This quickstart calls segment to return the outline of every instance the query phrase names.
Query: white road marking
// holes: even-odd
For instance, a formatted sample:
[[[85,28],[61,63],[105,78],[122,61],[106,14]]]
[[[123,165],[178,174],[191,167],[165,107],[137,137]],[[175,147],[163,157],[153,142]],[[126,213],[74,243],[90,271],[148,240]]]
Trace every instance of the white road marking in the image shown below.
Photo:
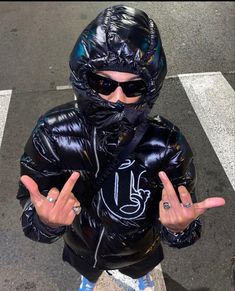
[[[65,85],[63,86],[56,86],[56,90],[65,90],[72,89],[72,86],[70,85]]]
[[[123,274],[116,270],[111,270],[113,271],[108,271],[112,274],[113,278],[122,283],[123,287],[126,290],[139,290],[138,286],[138,282],[136,278],[135,280]],[[155,282],[156,286],[156,290],[163,291],[167,291],[165,283],[162,272],[161,265],[159,264],[152,272],[152,278]]]
[[[126,275],[125,275],[121,273],[117,270],[111,270],[113,271],[109,271],[109,275],[105,272],[103,272],[98,281],[96,285],[96,290],[99,291],[108,291],[112,290],[119,291],[135,291],[139,290],[138,284],[138,280],[136,279],[132,279]],[[159,291],[167,291],[164,280],[163,281],[162,275],[162,271],[160,265],[158,265],[151,273],[152,279],[154,280],[155,284],[155,289]],[[110,274],[112,275],[110,278]]]
[[[1,90],[0,93],[0,128],[0,148],[1,146],[2,140],[5,126],[8,110],[11,97],[12,93],[12,90]]]
[[[235,93],[232,87],[224,77],[221,72],[212,72],[208,73],[186,74],[179,75],[180,80],[194,109],[207,136],[220,161],[234,190],[235,188],[235,130]]]

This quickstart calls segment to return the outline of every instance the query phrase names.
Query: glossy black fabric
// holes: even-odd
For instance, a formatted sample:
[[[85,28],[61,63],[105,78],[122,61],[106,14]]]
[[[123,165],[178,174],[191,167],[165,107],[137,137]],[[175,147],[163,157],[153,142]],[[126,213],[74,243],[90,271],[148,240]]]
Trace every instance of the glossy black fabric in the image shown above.
[[[27,236],[34,240],[50,243],[63,234],[65,241],[75,253],[86,256],[92,261],[96,252],[98,243],[100,243],[96,262],[99,267],[105,269],[120,268],[140,261],[152,249],[156,248],[160,242],[160,223],[158,219],[158,204],[161,199],[162,186],[157,174],[161,169],[166,172],[176,188],[180,185],[185,185],[191,192],[194,188],[195,176],[192,153],[184,137],[177,128],[164,118],[158,117],[149,120],[150,125],[147,131],[132,156],[146,171],[146,182],[151,192],[150,205],[144,214],[144,220],[125,220],[119,219],[111,214],[104,205],[100,195],[94,194],[93,189],[97,167],[94,146],[94,136],[93,131],[78,110],[76,100],[52,110],[40,119],[25,147],[25,152],[21,159],[21,175],[29,175],[38,183],[40,191],[46,195],[53,186],[60,189],[73,171],[78,171],[82,174],[73,190],[74,194],[81,203],[82,207],[82,212],[75,220],[72,226],[61,230],[60,234],[49,236],[43,232],[43,228],[36,229],[32,217],[36,212],[25,210],[22,217],[23,228]],[[97,138],[96,143],[97,154],[100,162],[100,171],[114,158],[113,153],[100,146],[103,142]],[[17,198],[24,202],[30,195],[20,182],[20,186]],[[195,240],[193,236],[187,239],[187,245],[191,245]],[[99,241],[102,233],[102,240]]]
[[[71,258],[77,255],[86,257],[90,264],[101,269],[111,269],[124,268],[142,261],[160,246],[161,225],[158,219],[158,206],[161,199],[162,185],[157,174],[161,170],[166,171],[176,190],[179,185],[185,185],[192,193],[196,180],[192,152],[186,140],[177,127],[160,116],[148,120],[147,115],[157,97],[166,73],[166,61],[159,33],[153,21],[142,11],[119,5],[104,10],[88,26],[81,34],[70,56],[71,81],[78,100],[52,109],[39,119],[25,147],[21,160],[21,175],[29,175],[37,182],[39,189],[45,196],[52,187],[61,189],[73,171],[79,171],[81,175],[72,191],[81,203],[82,210],[71,226],[54,229],[48,227],[41,222],[29,198],[29,193],[21,182],[17,196],[24,208],[22,216],[22,227],[26,236],[36,241],[51,243],[63,236],[66,243],[73,252]],[[103,70],[116,70],[135,73],[142,77],[148,85],[147,94],[141,97],[140,101],[134,104],[126,105],[120,102],[112,103],[103,99],[87,85],[86,74],[88,70]],[[116,157],[117,147],[126,145],[133,137],[137,126],[145,120],[149,121],[149,127],[139,144],[129,158],[128,163],[112,175],[100,191],[94,192],[96,175],[105,168]],[[200,237],[193,227],[189,232],[173,241],[175,247],[187,246],[195,242]],[[140,178],[141,188],[131,196],[131,206],[125,193],[132,183],[135,175]],[[126,204],[117,210],[117,191]],[[121,176],[126,184],[120,184],[120,191],[113,187]],[[144,207],[139,214],[133,207],[144,201]],[[162,239],[171,239],[166,234]],[[155,261],[153,267],[160,262]],[[132,213],[132,218],[130,218],[128,213]],[[129,181],[125,180],[130,176]]]
[[[70,56],[70,63],[71,74],[70,79],[76,94],[77,94],[80,108],[86,115],[87,119],[100,128],[106,128],[111,125],[122,128],[123,117],[134,119],[135,125],[142,122],[143,118],[148,114],[159,94],[167,69],[165,54],[162,45],[160,35],[155,23],[143,11],[121,5],[117,5],[106,9],[99,14],[83,31],[77,41]],[[146,94],[141,97],[140,101],[134,104],[126,106],[120,103],[112,103],[103,99],[93,90],[89,86],[87,80],[87,71],[108,70],[129,72],[140,76],[146,82],[148,89]]]
[[[97,267],[93,267],[92,263],[88,262],[86,257],[82,256],[75,255],[73,251],[66,245],[65,245],[63,253],[63,260],[69,263],[80,273],[84,276],[90,281],[96,283],[100,276],[104,270]],[[118,271],[134,279],[140,278],[146,274],[151,271],[156,264],[156,262],[160,262],[163,258],[163,252],[161,244],[156,250],[148,256],[139,262],[134,264],[128,265],[127,267],[119,268]]]

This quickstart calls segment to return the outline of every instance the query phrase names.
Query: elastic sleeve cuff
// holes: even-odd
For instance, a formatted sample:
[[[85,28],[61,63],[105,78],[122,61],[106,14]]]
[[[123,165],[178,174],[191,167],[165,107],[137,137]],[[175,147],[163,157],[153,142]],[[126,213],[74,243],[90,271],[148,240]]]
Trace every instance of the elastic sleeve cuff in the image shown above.
[[[174,233],[168,230],[165,226],[161,225],[161,237],[162,241],[171,247],[182,248],[189,246],[196,242],[201,236],[201,231],[202,225],[199,219],[195,219],[184,231],[178,233]]]
[[[36,212],[35,210],[35,213],[33,217],[33,224],[40,232],[44,234],[48,237],[55,237],[62,236],[64,233],[66,229],[66,226],[62,226],[57,228],[53,228],[48,226],[42,222]]]

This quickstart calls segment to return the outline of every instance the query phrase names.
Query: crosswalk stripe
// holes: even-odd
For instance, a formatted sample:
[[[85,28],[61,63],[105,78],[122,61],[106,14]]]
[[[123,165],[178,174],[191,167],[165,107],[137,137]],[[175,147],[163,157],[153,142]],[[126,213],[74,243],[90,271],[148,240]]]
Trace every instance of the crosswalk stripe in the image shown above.
[[[138,280],[136,279],[132,279],[116,270],[112,270],[108,272],[111,273],[112,277],[111,277],[104,272],[103,272],[96,285],[96,290],[99,291],[107,291],[111,290],[120,291],[132,291],[139,290],[138,284]],[[162,272],[160,264],[153,270],[152,274],[152,278],[154,281],[156,290],[163,291],[167,291],[164,280],[162,280]]]
[[[0,148],[1,146],[2,140],[5,126],[8,110],[12,93],[12,90],[1,90],[0,93],[0,113],[1,111],[0,120]]]
[[[210,142],[220,161],[234,190],[235,188],[235,150],[234,152],[235,144],[235,134],[234,130],[235,122],[235,93],[232,87],[224,77],[221,72],[211,72],[207,73],[187,74],[178,75],[183,86],[199,120]]]
[[[56,90],[59,90],[57,91],[61,90],[65,90],[72,89],[72,86],[70,85],[66,85],[62,86],[56,86]]]

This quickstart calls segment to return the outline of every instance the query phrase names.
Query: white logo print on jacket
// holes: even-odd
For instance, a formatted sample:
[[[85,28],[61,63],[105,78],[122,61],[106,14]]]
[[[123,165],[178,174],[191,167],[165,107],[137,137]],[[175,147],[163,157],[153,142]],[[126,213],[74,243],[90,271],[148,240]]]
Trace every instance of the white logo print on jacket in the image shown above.
[[[100,190],[99,193],[101,195],[103,202],[107,208],[115,217],[128,220],[140,219],[146,208],[146,203],[149,198],[151,193],[149,190],[145,190],[147,185],[146,171],[143,166],[138,164],[135,160],[132,161],[128,158],[118,169],[106,182]]]

